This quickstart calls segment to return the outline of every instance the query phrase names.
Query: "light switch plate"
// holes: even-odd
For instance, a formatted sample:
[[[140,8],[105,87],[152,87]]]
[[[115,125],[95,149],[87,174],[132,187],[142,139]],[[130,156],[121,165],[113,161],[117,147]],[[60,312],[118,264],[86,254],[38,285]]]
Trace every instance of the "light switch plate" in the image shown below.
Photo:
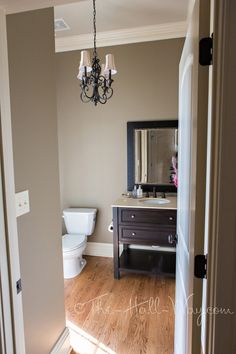
[[[27,190],[15,194],[16,210],[16,217],[18,217],[27,213],[30,212],[29,197],[29,191]]]

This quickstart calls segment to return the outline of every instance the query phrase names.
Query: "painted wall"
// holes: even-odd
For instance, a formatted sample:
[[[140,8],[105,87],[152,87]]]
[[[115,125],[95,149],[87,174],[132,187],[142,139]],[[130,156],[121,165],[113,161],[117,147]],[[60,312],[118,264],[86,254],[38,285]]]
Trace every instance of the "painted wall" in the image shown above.
[[[80,51],[60,53],[56,54],[57,102],[58,112],[59,151],[61,192],[61,208],[78,206],[89,207],[97,207],[99,211],[95,233],[89,240],[99,242],[112,242],[112,234],[107,231],[107,227],[111,220],[111,210],[110,205],[127,189],[127,158],[126,125],[127,121],[168,119],[177,118],[178,106],[178,66],[184,39],[174,39],[145,43],[119,46],[107,48],[99,48],[99,56],[104,59],[106,53],[114,53],[118,72],[114,79],[114,96],[106,105],[94,107],[91,103],[84,104],[80,100],[80,90],[79,83],[76,78],[80,57]]]
[[[16,183],[16,192],[29,189],[31,213],[18,218],[19,243],[23,290],[23,304],[27,354],[48,354],[65,327],[64,298],[61,241],[61,226],[59,184],[58,153],[55,75],[54,70],[55,65],[53,21],[53,9],[42,10],[12,15],[7,16],[7,24],[9,52],[10,83],[12,118],[15,179]]]

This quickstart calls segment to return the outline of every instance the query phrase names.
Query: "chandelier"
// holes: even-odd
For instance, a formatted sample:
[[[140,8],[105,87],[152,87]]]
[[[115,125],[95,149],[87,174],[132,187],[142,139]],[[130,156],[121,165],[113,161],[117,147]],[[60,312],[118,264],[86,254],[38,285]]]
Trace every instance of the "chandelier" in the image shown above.
[[[114,56],[111,54],[107,54],[105,64],[100,65],[100,60],[98,57],[96,43],[96,11],[95,0],[93,0],[93,17],[94,39],[94,45],[92,63],[91,65],[90,55],[89,51],[81,51],[81,57],[78,76],[77,77],[80,81],[81,92],[80,96],[82,101],[86,103],[89,102],[93,102],[95,106],[99,103],[104,104],[112,97],[113,93],[112,85],[113,81],[112,76],[116,74],[117,72],[114,61]]]

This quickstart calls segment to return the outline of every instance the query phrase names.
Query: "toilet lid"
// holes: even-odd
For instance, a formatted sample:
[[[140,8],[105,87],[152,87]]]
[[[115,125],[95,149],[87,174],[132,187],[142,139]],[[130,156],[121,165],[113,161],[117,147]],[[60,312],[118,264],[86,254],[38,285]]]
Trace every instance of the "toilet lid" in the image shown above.
[[[63,251],[65,252],[70,251],[79,247],[86,241],[86,237],[83,235],[77,235],[65,234],[62,239],[63,247]]]

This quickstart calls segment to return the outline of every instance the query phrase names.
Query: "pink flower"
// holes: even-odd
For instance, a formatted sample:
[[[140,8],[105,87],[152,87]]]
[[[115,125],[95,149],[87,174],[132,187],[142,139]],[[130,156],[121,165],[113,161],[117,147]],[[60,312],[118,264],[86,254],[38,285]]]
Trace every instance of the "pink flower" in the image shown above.
[[[177,189],[178,185],[178,174],[177,163],[177,159],[176,157],[172,157],[172,164],[174,171],[173,176],[173,180],[174,184],[176,187]]]

